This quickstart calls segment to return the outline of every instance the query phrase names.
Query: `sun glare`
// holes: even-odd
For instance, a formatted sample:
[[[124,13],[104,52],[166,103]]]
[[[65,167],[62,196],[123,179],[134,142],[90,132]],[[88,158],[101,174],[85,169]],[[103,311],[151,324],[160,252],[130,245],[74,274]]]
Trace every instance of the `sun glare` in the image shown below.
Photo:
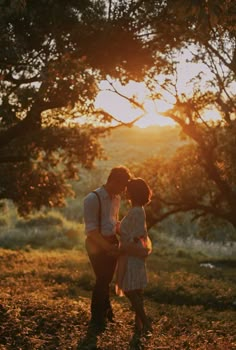
[[[160,114],[173,107],[175,100],[172,94],[167,95],[167,92],[162,91],[163,99],[152,100],[148,97],[150,93],[144,83],[140,83],[131,81],[125,86],[116,81],[111,81],[105,80],[100,83],[100,90],[101,90],[96,99],[95,106],[104,110],[121,122],[128,123],[140,117],[140,119],[134,124],[142,128],[154,125],[158,125],[162,126],[175,124],[172,119]],[[176,87],[178,94],[192,95],[194,86],[194,77],[200,77],[199,85],[203,90],[207,83],[212,77],[211,72],[207,71],[205,65],[198,63],[198,64],[191,62],[193,55],[188,49],[180,53],[177,53],[176,59],[178,63],[177,68],[177,74]],[[220,116],[218,112],[214,110],[207,110],[202,114],[205,121],[214,120],[219,120]],[[129,101],[122,96],[122,95],[131,97],[143,105],[143,109],[136,106],[132,106]],[[158,78],[160,83],[167,77],[160,75]],[[113,121],[112,124],[117,124],[117,121]]]
[[[172,104],[166,102],[166,101],[162,100],[158,100],[150,101],[152,100],[147,100],[144,105],[145,105],[145,110],[148,112],[144,115],[145,116],[135,123],[137,124],[136,125],[142,128],[144,128],[149,126],[160,125],[158,126],[172,125],[175,123],[169,118],[165,117],[160,114],[166,111],[172,107]]]
[[[143,83],[129,82],[125,87],[118,83],[115,83],[117,90],[121,93],[126,96],[133,97],[138,101],[142,103],[145,112],[140,108],[131,105],[128,100],[111,91],[111,87],[108,82],[104,81],[100,84],[101,90],[96,99],[95,104],[96,108],[101,108],[113,116],[118,120],[122,122],[127,123],[131,122],[140,116],[142,117],[134,124],[142,128],[154,125],[158,125],[162,126],[167,125],[173,125],[174,123],[171,119],[163,116],[160,113],[164,112],[168,109],[173,105],[163,100],[157,100],[153,101],[148,98],[148,91]],[[115,121],[111,123],[115,125]]]

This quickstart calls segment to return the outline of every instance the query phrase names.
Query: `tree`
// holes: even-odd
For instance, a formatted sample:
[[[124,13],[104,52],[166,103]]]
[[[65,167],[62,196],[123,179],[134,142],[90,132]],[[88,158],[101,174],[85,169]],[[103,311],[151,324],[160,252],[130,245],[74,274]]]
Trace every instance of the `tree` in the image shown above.
[[[97,94],[99,81],[108,75],[125,80],[142,78],[145,66],[151,64],[151,56],[143,41],[136,37],[134,25],[127,17],[120,6],[106,6],[107,2],[86,0],[80,1],[36,1],[32,0],[25,2],[14,0],[10,2],[1,1],[0,25],[1,29],[0,40],[1,49],[0,56],[0,179],[0,199],[11,199],[17,206],[20,213],[25,215],[34,209],[39,209],[43,206],[63,206],[66,196],[74,195],[67,181],[76,178],[78,171],[78,163],[85,167],[91,167],[95,158],[103,155],[97,138],[104,133],[104,128],[94,128],[92,124],[81,122],[80,117],[86,117],[88,121],[96,114],[96,121],[108,120],[110,116],[101,113],[95,114],[94,100]]]
[[[143,3],[149,13],[146,17],[146,25],[149,29],[147,40],[158,60],[156,64],[149,73],[148,83],[154,97],[156,92],[171,95],[174,100],[173,108],[163,114],[171,118],[181,126],[182,134],[193,142],[179,149],[171,160],[151,159],[136,171],[147,178],[154,190],[155,195],[148,214],[149,226],[174,213],[181,212],[191,212],[194,218],[208,218],[222,220],[229,222],[236,228],[236,148],[235,93],[236,56],[235,1],[201,1],[181,0],[179,1],[169,1],[167,5],[162,7],[155,7],[156,2]],[[188,60],[192,62],[201,64],[199,72],[189,81],[192,91],[180,91],[179,86],[177,64],[181,52],[188,52]],[[221,116],[215,120],[207,121],[204,116],[205,110],[212,110],[213,115]],[[169,65],[164,62],[160,66],[160,57],[164,56],[169,58]],[[168,73],[166,77],[160,84],[160,72]],[[186,66],[190,63],[186,60]],[[168,32],[166,29],[169,23]]]
[[[150,98],[165,98],[168,94],[174,101],[173,107],[164,114],[181,126],[183,135],[193,141],[190,145],[180,150],[172,160],[153,160],[146,164],[147,173],[156,194],[149,215],[151,225],[175,211],[191,211],[196,216],[213,216],[220,217],[236,226],[235,159],[235,97],[233,93],[236,64],[235,2],[231,0],[222,1],[218,0],[170,0],[166,2],[162,0],[79,1],[34,1],[30,0],[16,11],[12,8],[1,15],[1,46],[5,49],[0,53],[1,71],[1,133],[0,138],[2,173],[7,174],[1,185],[1,198],[12,198],[23,214],[34,208],[39,208],[43,205],[62,205],[64,198],[70,191],[66,184],[67,179],[74,178],[77,172],[77,163],[90,167],[96,157],[102,155],[96,138],[105,130],[77,122],[78,116],[94,117],[96,122],[109,120],[112,116],[95,110],[93,102],[98,90],[98,82],[108,75],[125,83],[132,79],[145,81],[150,91]],[[192,87],[191,92],[181,91],[178,79],[178,66],[179,56],[184,51],[189,53],[188,60],[201,64],[201,69],[189,82]],[[222,118],[213,122],[203,119],[206,109],[218,112]],[[130,98],[132,104],[138,103]]]

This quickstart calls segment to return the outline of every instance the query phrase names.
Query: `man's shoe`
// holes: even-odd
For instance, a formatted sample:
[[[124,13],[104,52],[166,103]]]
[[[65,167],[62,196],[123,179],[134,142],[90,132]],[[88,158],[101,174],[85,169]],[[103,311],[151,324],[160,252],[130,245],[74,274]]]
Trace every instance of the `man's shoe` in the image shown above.
[[[93,331],[97,333],[98,332],[102,332],[104,331],[106,327],[106,323],[104,319],[99,320],[95,319],[92,318],[89,323],[89,328]]]

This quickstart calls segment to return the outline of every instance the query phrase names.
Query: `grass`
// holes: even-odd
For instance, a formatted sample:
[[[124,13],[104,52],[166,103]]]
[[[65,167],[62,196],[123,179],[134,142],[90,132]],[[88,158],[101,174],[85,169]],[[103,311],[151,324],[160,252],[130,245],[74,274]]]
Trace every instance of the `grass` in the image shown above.
[[[153,336],[147,339],[143,338],[135,339],[133,331],[133,314],[126,299],[115,296],[113,283],[111,292],[116,321],[115,324],[109,324],[104,333],[92,337],[88,332],[89,310],[91,291],[94,279],[86,254],[81,250],[48,251],[32,250],[26,251],[0,249],[0,256],[1,269],[0,274],[1,285],[0,296],[0,349],[43,349],[48,350],[63,349],[118,349],[165,349],[230,350],[236,348],[235,316],[235,260],[226,261],[214,259],[211,263],[217,267],[213,269],[199,266],[202,261],[199,257],[190,256],[177,252],[162,254],[155,250],[147,262],[149,274],[149,284],[145,292],[145,301],[148,314],[152,317],[154,326]]]
[[[52,211],[46,214],[40,213],[24,219],[19,219],[13,223],[3,227],[0,226],[0,247],[8,249],[35,249],[40,248],[53,249],[62,248],[71,249],[76,246],[83,245],[84,241],[84,225],[67,219],[60,213],[56,211]]]

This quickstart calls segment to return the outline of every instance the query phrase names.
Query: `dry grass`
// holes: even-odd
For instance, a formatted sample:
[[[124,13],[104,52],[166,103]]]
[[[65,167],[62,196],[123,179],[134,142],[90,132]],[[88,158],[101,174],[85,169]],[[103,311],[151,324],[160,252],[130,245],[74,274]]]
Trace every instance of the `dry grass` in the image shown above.
[[[180,350],[187,349],[210,350],[230,350],[236,348],[235,319],[235,311],[233,304],[236,289],[231,267],[227,269],[228,273],[225,278],[219,270],[208,272],[199,268],[197,263],[178,258],[171,263],[168,259],[164,260],[153,254],[148,263],[149,267],[150,283],[146,291],[146,307],[149,314],[153,319],[154,329],[152,337],[148,338],[135,339],[133,331],[133,314],[125,298],[118,298],[113,293],[113,303],[116,320],[115,324],[109,324],[105,331],[96,337],[88,333],[89,310],[91,287],[93,283],[93,276],[86,256],[83,252],[74,250],[58,252],[54,251],[22,251],[0,250],[1,269],[0,274],[1,285],[0,296],[0,349],[33,349],[51,350],[60,349],[102,349],[106,350],[145,349],[159,349]]]

